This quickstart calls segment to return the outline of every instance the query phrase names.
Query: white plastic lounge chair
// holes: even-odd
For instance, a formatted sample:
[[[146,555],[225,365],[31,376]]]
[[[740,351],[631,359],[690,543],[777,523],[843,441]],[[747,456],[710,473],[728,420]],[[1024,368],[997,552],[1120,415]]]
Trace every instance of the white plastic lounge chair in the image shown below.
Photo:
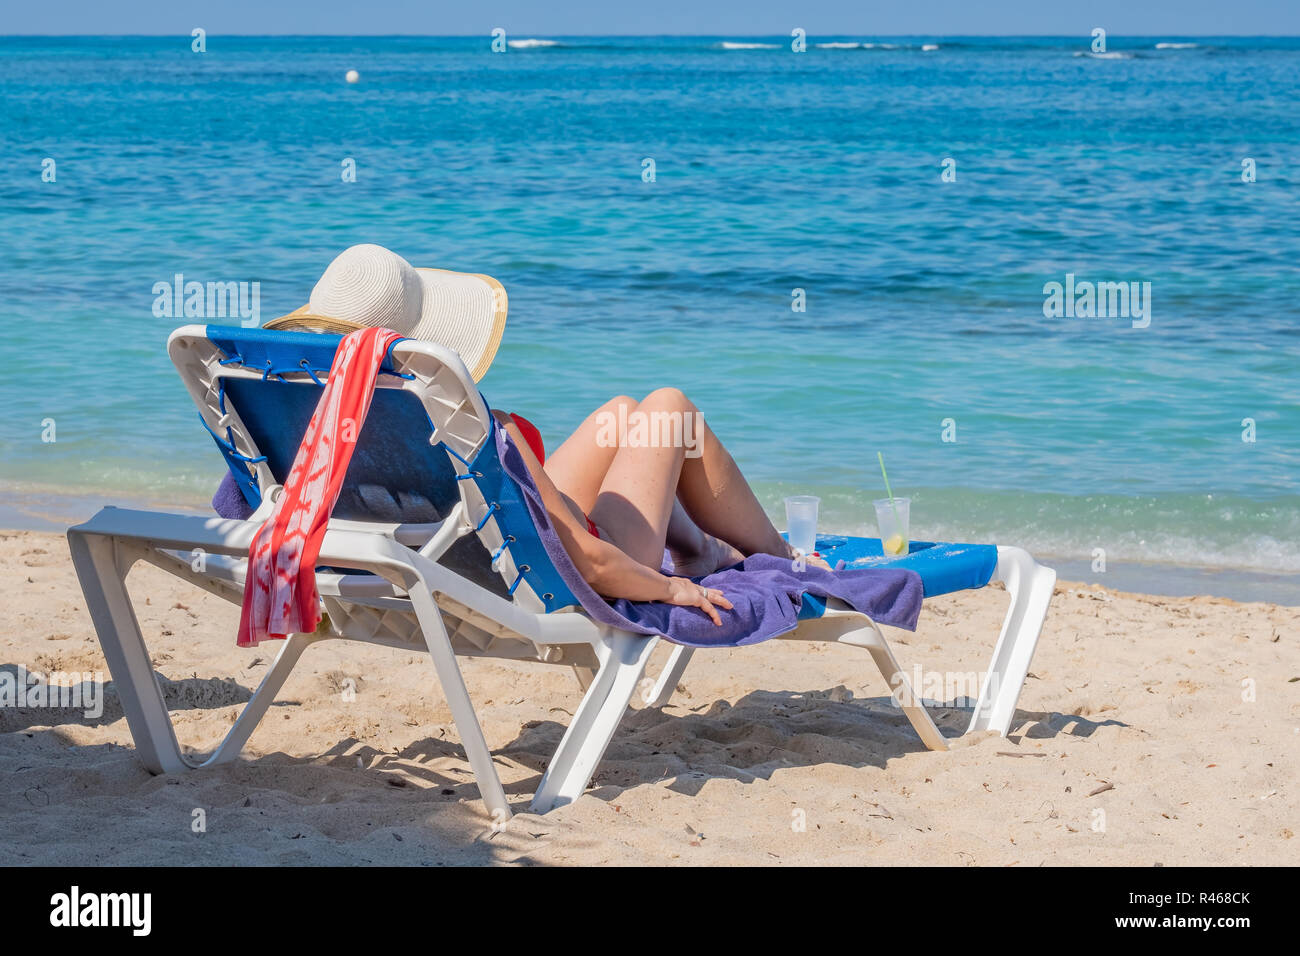
[[[193,325],[176,330],[168,341],[170,355],[246,496],[258,509],[248,521],[107,507],[68,533],[72,557],[141,760],[156,774],[235,760],[305,648],[320,640],[341,639],[429,652],[486,806],[497,820],[510,810],[459,668],[456,655],[504,658],[573,667],[585,694],[537,789],[530,808],[540,814],[582,795],[637,687],[658,640],[596,623],[583,612],[549,560],[512,480],[501,471],[489,409],[457,354],[435,344],[407,339],[393,345],[320,552],[317,582],[327,616],[316,633],[290,636],[220,747],[204,759],[191,758],[179,745],[123,580],[135,561],[144,560],[233,602],[241,602],[247,552],[286,475],[337,345],[338,336]],[[1010,604],[969,729],[1007,733],[1051,597],[1055,575],[1018,548],[998,547],[992,578],[1006,583]],[[840,642],[867,650],[926,747],[945,750],[946,741],[913,691],[876,623],[839,602],[806,600],[800,626],[785,639]],[[666,704],[693,652],[679,645],[645,701],[654,706]],[[396,521],[374,517],[392,508]]]

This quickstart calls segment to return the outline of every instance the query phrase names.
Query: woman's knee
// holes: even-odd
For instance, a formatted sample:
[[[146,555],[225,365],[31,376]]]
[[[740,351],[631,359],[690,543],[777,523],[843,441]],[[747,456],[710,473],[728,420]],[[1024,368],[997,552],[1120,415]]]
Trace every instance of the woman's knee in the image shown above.
[[[641,402],[639,407],[656,410],[689,412],[697,410],[693,402],[679,389],[675,387],[663,387],[650,392]]]
[[[593,426],[598,429],[607,427],[609,423],[619,421],[620,408],[624,417],[637,407],[637,401],[626,395],[619,395],[608,400],[598,407],[588,416],[586,426]]]
[[[606,401],[597,411],[616,410],[621,406],[625,406],[631,409],[636,407],[637,401],[629,396],[625,395],[618,395]]]

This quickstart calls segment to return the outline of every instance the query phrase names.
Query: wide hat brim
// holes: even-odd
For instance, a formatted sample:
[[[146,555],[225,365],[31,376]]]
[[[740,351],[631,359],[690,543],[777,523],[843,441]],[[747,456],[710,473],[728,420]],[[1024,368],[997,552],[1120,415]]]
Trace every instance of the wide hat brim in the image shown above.
[[[476,382],[486,375],[500,345],[508,315],[508,298],[503,285],[492,276],[416,267],[422,286],[421,314],[412,329],[395,329],[407,337],[438,343],[458,353]],[[345,334],[367,326],[362,323],[314,313],[309,304],[292,312],[264,323],[263,328],[277,330]]]

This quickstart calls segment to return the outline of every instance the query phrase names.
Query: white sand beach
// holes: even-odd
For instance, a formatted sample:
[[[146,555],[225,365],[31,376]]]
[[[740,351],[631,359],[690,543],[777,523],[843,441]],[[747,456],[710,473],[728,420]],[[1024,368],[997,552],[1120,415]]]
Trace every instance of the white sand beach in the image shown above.
[[[945,754],[923,750],[865,653],[846,647],[784,643],[697,654],[670,706],[628,713],[586,796],[543,817],[525,812],[544,765],[581,695],[569,670],[472,659],[461,664],[517,815],[498,833],[486,817],[428,659],[412,654],[328,643],[312,648],[238,763],[155,778],[140,764],[111,686],[98,718],[68,709],[0,707],[2,864],[689,864],[1250,865],[1299,863],[1297,780],[1300,774],[1300,608],[1208,598],[1153,597],[1061,582],[1009,737],[963,737]],[[238,649],[233,638],[239,609],[145,566],[130,577],[139,616],[183,743],[202,752],[224,735],[277,648]],[[0,532],[2,670],[107,672],[61,535],[42,532]],[[927,601],[917,633],[888,633],[906,669],[963,673],[984,667],[1003,612],[1005,595],[997,586]],[[965,720],[959,709],[940,706],[933,712],[952,734]],[[655,673],[668,651],[660,647],[650,667]]]

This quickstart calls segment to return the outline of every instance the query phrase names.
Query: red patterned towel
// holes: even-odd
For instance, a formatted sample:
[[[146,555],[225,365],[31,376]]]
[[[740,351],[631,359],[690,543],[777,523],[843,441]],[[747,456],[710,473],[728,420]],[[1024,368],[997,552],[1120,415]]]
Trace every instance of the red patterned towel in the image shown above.
[[[257,533],[251,546],[237,645],[255,646],[264,640],[315,631],[320,619],[319,602],[314,569],[329,518],[338,497],[358,437],[372,401],[374,385],[387,350],[402,335],[386,328],[366,328],[346,335],[337,348],[328,379],[274,511]]]

